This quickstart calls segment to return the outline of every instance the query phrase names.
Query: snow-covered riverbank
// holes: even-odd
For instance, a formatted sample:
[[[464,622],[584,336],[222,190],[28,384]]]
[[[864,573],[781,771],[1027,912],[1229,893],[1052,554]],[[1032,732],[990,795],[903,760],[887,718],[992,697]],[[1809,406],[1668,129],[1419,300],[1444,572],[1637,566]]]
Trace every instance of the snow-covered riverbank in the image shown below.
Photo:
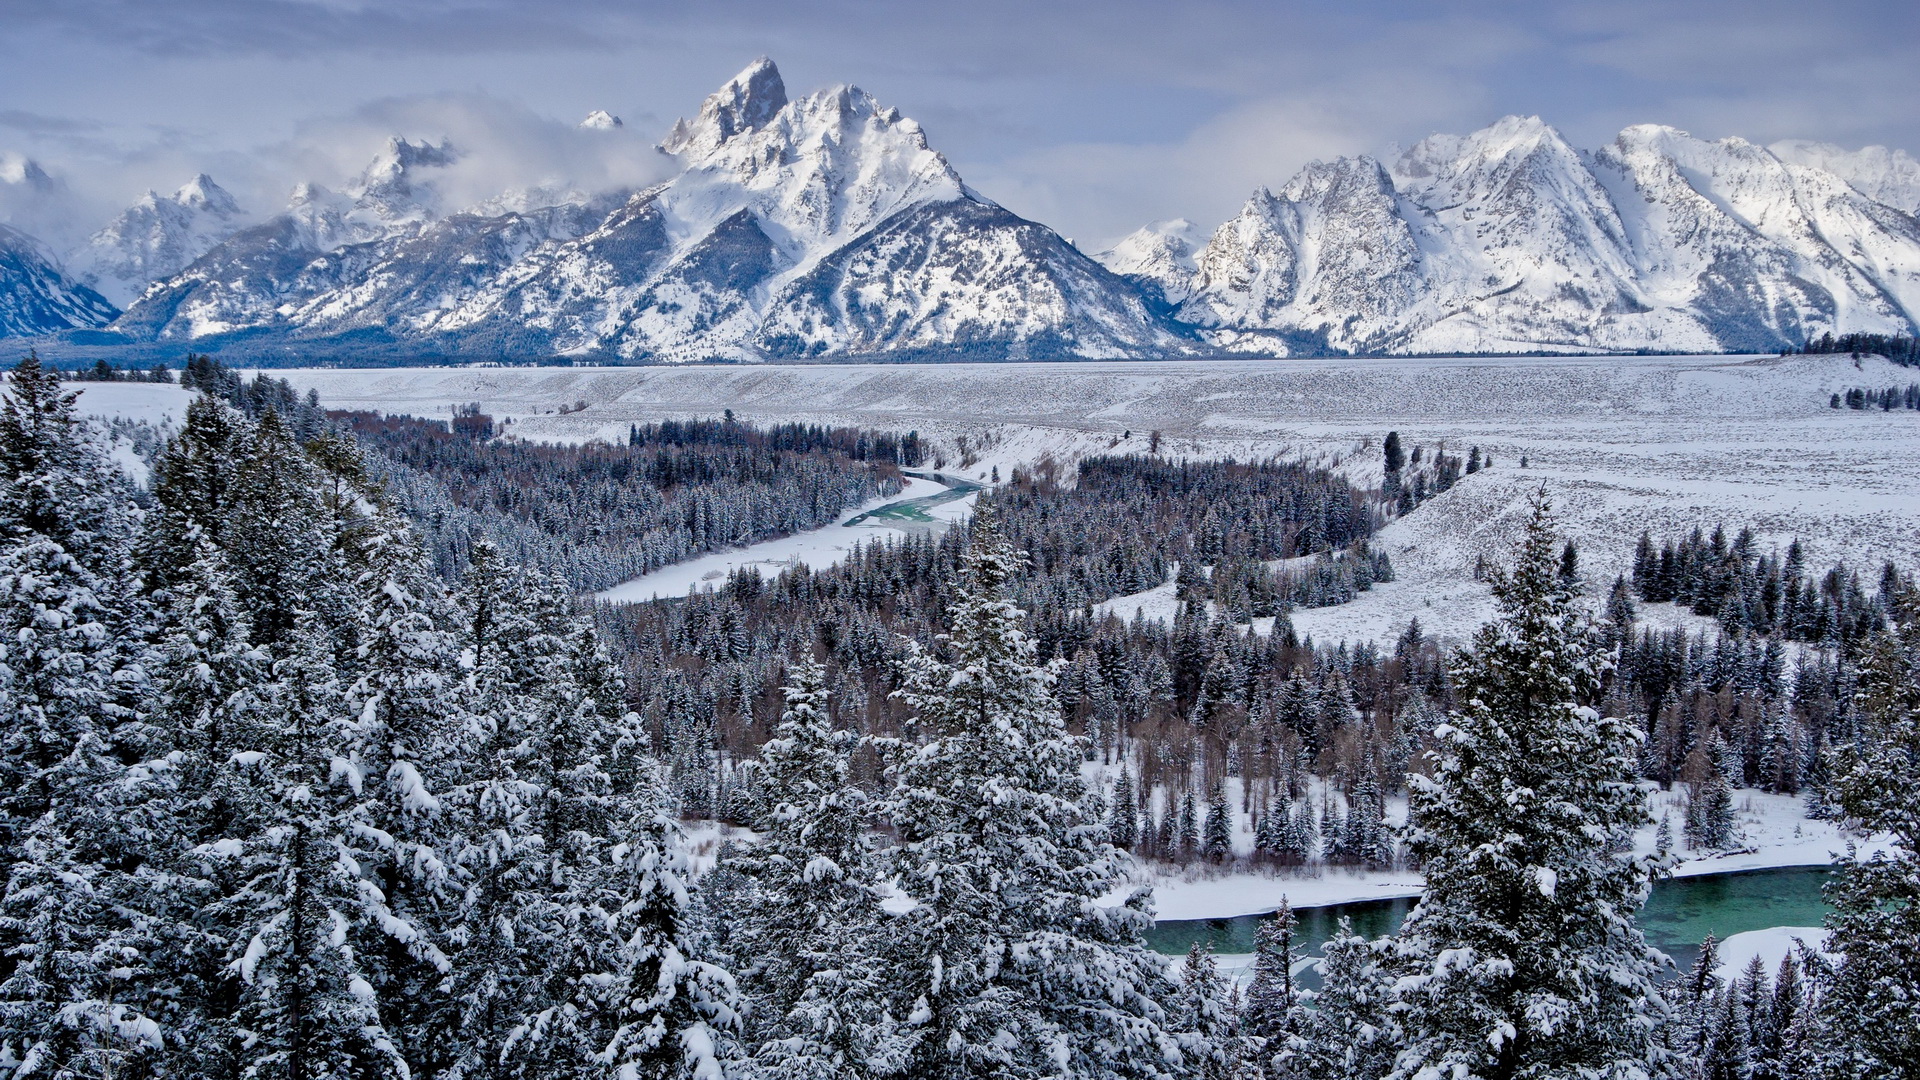
[[[627,603],[685,596],[691,587],[710,588],[723,584],[733,570],[756,566],[769,578],[790,566],[802,563],[816,570],[837,564],[862,544],[878,538],[902,535],[914,526],[909,522],[875,516],[854,525],[848,523],[884,506],[907,499],[934,496],[948,489],[935,481],[910,477],[906,488],[899,493],[871,500],[843,513],[834,524],[729,551],[714,552],[664,568],[600,592],[594,597],[602,602]],[[929,515],[962,516],[972,507],[972,496],[930,509]]]
[[[1417,896],[1424,885],[1420,874],[1408,870],[1367,872],[1326,867],[1313,876],[1277,870],[1220,871],[1205,867],[1182,872],[1155,864],[1144,868],[1139,880],[1154,887],[1156,916],[1163,921],[1228,918],[1274,911],[1283,899],[1297,908]],[[1783,867],[1825,865],[1846,848],[1849,838],[1830,822],[1806,819],[1801,799],[1744,788],[1736,793],[1741,844],[1735,851],[1721,854],[1686,854],[1673,873],[1678,877]],[[1649,789],[1654,819],[1670,814],[1676,838],[1684,815],[1683,793]],[[1636,851],[1653,851],[1656,827],[1649,827],[1636,837]]]

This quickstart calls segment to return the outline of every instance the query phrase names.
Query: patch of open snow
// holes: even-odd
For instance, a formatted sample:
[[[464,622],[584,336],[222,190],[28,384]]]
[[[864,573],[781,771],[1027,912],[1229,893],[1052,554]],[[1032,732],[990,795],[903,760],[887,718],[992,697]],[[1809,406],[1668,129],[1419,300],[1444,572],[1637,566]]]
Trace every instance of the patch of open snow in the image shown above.
[[[723,585],[735,569],[758,567],[762,575],[770,578],[798,563],[818,570],[839,563],[861,545],[882,538],[903,535],[912,525],[875,518],[849,527],[846,522],[889,503],[937,494],[948,489],[933,481],[909,477],[907,485],[899,494],[877,498],[842,513],[834,524],[733,550],[708,553],[611,587],[596,594],[598,601],[613,603],[634,603],[654,599],[684,597],[692,588],[708,591]],[[933,507],[927,516],[947,520],[960,511],[953,502]],[[958,501],[971,505],[972,497]]]
[[[186,408],[196,394],[173,384],[125,382],[88,382],[68,385],[70,389],[77,389],[81,392],[75,408],[80,416],[96,416],[148,422],[158,426],[168,422],[178,426],[184,419]]]
[[[1784,957],[1798,948],[1801,943],[1825,953],[1827,931],[1821,927],[1774,927],[1730,935],[1717,945],[1721,965],[1714,971],[1721,981],[1730,983],[1743,976],[1752,958],[1758,955],[1765,965],[1770,978],[1776,973]]]

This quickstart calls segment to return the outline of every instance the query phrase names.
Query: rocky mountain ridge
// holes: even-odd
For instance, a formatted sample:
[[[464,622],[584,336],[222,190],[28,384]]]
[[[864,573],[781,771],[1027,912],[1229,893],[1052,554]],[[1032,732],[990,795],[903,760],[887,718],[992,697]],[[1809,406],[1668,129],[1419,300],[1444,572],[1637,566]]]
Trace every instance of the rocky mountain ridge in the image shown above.
[[[1773,351],[1831,332],[1913,333],[1920,322],[1920,166],[1901,151],[1700,140],[1669,127],[1637,126],[1595,151],[1578,150],[1538,117],[1508,117],[1468,136],[1434,135],[1389,162],[1361,157],[1311,163],[1277,189],[1262,188],[1208,237],[1184,220],[1157,222],[1090,258],[1045,225],[1023,219],[969,188],[916,122],[848,85],[790,98],[775,64],[761,58],[725,84],[658,144],[661,183],[593,194],[560,186],[508,192],[474,206],[449,205],[438,180],[462,155],[452,143],[393,138],[360,175],[337,190],[302,184],[282,213],[250,224],[230,195],[203,174],[166,198],[150,192],[61,262],[17,231],[0,238],[0,331],[17,337],[53,333],[164,351],[191,348],[259,358],[579,358],[635,362],[1161,356],[1239,354],[1663,351]],[[31,161],[10,163],[22,183],[53,184]],[[597,111],[580,126],[613,133],[620,121]]]

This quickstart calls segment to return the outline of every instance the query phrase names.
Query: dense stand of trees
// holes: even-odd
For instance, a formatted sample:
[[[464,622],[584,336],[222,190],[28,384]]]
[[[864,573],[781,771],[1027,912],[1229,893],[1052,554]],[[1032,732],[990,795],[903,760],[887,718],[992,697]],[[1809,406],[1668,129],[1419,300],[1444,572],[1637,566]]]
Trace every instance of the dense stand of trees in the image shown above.
[[[1873,593],[1869,593],[1856,572],[1838,565],[1819,575],[1810,572],[1803,546],[1795,540],[1784,554],[1761,551],[1751,530],[1744,529],[1729,542],[1724,529],[1716,526],[1709,536],[1697,528],[1684,538],[1666,541],[1656,549],[1649,534],[1643,534],[1634,553],[1631,583],[1646,602],[1671,602],[1716,619],[1732,634],[1776,635],[1784,639],[1851,647],[1885,626],[1889,592],[1899,578],[1891,563],[1882,568]]]
[[[436,565],[455,575],[463,569],[474,541],[491,542],[510,562],[560,573],[578,590],[598,590],[697,555],[827,525],[853,506],[903,490],[901,467],[918,457],[917,439],[905,440],[858,430],[807,428],[795,425],[763,430],[730,421],[671,421],[634,429],[627,444],[546,444],[484,437],[484,424],[461,431],[444,422],[353,412],[331,416],[380,457],[382,477],[394,500],[415,522]]]
[[[1858,357],[1864,355],[1880,355],[1905,366],[1920,366],[1920,340],[1910,335],[1891,335],[1864,333],[1853,333],[1837,336],[1828,333],[1808,342],[1801,352],[1812,354],[1828,354],[1845,353]]]
[[[1858,411],[1877,409],[1882,411],[1905,410],[1920,410],[1920,383],[1910,383],[1904,389],[1898,386],[1891,386],[1878,390],[1856,387],[1841,393],[1837,392],[1831,395],[1829,405],[1835,409],[1846,408]]]

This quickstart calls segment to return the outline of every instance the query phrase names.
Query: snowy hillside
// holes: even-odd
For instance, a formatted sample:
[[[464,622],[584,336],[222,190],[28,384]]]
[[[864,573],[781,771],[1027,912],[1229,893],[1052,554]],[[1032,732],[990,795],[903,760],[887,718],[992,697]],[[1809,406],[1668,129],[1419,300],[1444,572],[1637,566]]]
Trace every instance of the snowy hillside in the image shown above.
[[[446,216],[434,197],[432,170],[451,161],[458,149],[396,140],[347,193],[304,190],[288,213],[232,237],[184,272],[155,286],[116,327],[137,339],[232,344],[241,338],[403,344],[435,351],[484,355],[553,353],[671,361],[952,351],[1007,355],[1128,356],[1179,349],[1187,338],[1134,289],[1041,225],[1024,221],[969,190],[916,124],[855,87],[835,87],[790,101],[773,62],[761,59],[708,98],[695,118],[678,122],[661,147],[678,171],[665,185],[594,199],[570,195],[548,206],[482,207]]]
[[[1257,353],[1343,350],[1392,353],[1773,350],[1794,346],[1824,332],[1908,333],[1920,325],[1920,224],[1912,215],[1916,183],[1911,158],[1879,150],[1852,155],[1798,143],[1769,150],[1735,138],[1709,142],[1663,126],[1634,126],[1593,154],[1578,150],[1537,117],[1509,117],[1469,136],[1431,136],[1386,168],[1367,158],[1311,164],[1276,194],[1262,189],[1208,241],[1186,286],[1180,314],[1225,349]]]

